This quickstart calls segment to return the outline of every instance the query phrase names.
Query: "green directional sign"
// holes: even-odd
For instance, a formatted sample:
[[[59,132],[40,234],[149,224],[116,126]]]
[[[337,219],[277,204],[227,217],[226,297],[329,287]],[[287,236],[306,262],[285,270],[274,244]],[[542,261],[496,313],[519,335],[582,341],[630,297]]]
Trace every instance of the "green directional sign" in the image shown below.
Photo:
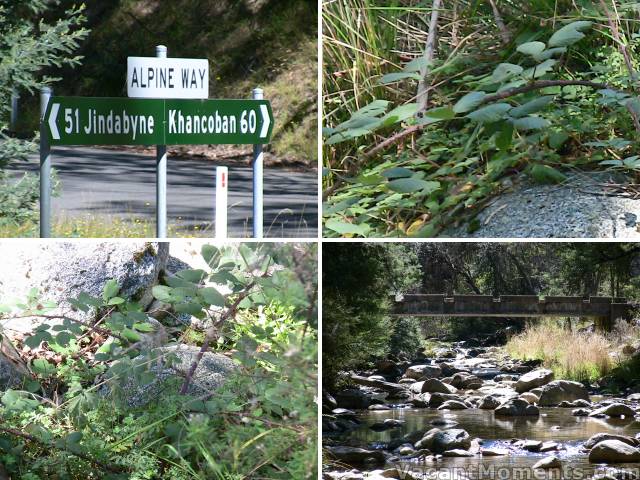
[[[270,103],[265,100],[243,100],[223,99],[219,100],[179,99],[174,100],[96,97],[51,97],[44,117],[51,145],[165,145],[188,144],[263,144],[269,142],[273,127],[273,119]]]

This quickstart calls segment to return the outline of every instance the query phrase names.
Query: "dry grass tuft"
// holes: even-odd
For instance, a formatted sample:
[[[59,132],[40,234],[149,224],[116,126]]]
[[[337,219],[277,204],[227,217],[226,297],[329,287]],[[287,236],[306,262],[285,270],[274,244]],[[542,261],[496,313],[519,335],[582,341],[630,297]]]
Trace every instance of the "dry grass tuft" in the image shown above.
[[[575,331],[570,331],[550,322],[543,322],[535,325],[529,325],[523,333],[511,338],[506,346],[507,353],[516,358],[543,360],[544,366],[553,370],[557,379],[566,379],[578,381],[593,381],[609,373],[614,366],[610,354],[612,347],[609,339],[598,333],[583,333]]]

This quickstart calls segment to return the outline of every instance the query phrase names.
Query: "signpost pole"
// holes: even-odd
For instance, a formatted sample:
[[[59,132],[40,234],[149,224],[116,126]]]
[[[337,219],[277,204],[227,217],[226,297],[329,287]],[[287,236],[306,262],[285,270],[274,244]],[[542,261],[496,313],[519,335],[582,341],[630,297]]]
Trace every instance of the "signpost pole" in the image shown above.
[[[51,227],[50,223],[51,215],[51,157],[49,139],[46,126],[45,115],[48,103],[52,94],[52,89],[49,87],[42,87],[40,94],[40,110],[41,114],[40,131],[40,238],[47,238],[51,236]]]
[[[262,144],[255,144],[253,148],[253,238],[263,238],[263,148]],[[263,91],[260,87],[253,90],[253,99],[258,100],[263,100]]]
[[[227,216],[228,194],[228,167],[216,167],[216,174],[215,217],[215,237],[218,239],[227,239]]]
[[[166,238],[167,234],[167,215],[166,200],[167,180],[166,176],[167,162],[166,145],[156,145],[157,174],[156,185],[156,226],[157,224],[156,234],[157,238]],[[159,44],[156,48],[156,58],[167,58],[167,47]]]

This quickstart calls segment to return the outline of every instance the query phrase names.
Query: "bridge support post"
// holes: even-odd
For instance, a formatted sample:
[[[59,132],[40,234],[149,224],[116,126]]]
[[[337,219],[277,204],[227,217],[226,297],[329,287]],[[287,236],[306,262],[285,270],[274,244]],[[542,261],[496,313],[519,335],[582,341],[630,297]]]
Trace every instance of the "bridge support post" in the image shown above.
[[[606,316],[604,317],[596,317],[594,323],[595,327],[595,331],[601,333],[607,333],[612,331],[613,321],[611,316]]]

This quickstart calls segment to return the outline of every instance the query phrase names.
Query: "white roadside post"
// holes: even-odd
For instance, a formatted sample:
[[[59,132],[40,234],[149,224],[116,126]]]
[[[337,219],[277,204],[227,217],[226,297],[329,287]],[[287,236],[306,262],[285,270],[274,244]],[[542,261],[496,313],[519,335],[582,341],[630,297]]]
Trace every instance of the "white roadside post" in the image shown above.
[[[167,162],[166,145],[157,145],[156,148],[157,173],[156,186],[156,234],[157,238],[166,238],[167,234],[167,210],[166,203],[167,181]],[[167,58],[167,47],[163,45],[156,45],[156,58]]]
[[[49,139],[46,124],[45,114],[53,90],[49,87],[42,87],[40,94],[40,111],[41,115],[40,128],[40,238],[47,238],[51,236],[51,227],[50,223],[51,213],[51,157]]]
[[[263,238],[263,148],[262,144],[256,144],[253,148],[253,234],[253,238]],[[260,87],[253,90],[253,100],[263,100],[263,91]]]
[[[216,184],[215,207],[215,238],[222,239],[227,239],[227,216],[228,194],[228,167],[216,167]]]

